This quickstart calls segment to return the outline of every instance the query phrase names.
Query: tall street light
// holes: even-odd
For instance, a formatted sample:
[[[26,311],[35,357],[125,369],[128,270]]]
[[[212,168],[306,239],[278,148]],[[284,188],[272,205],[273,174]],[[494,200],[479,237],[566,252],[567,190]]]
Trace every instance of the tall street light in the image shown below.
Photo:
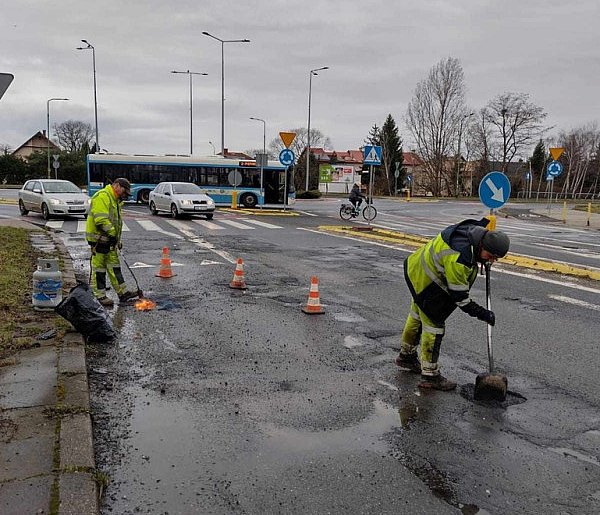
[[[306,160],[306,178],[305,191],[308,191],[309,187],[309,178],[310,156],[310,136],[311,106],[311,102],[312,80],[313,75],[318,75],[317,71],[326,70],[330,67],[326,66],[319,68],[310,70],[309,77],[309,85],[308,108],[308,118],[307,141],[307,146],[305,158]]]
[[[51,98],[47,100],[47,178],[50,179],[50,101],[68,101],[68,98]]]
[[[263,183],[264,165],[264,161],[266,153],[266,124],[265,120],[259,118],[253,117],[248,118],[257,121],[262,122],[263,126],[263,157],[261,158],[260,171],[260,184],[261,196],[263,193]]]
[[[193,78],[192,80],[193,75],[201,75],[205,76],[209,74],[201,72],[192,72],[189,70],[185,71],[171,71],[172,74],[189,74],[189,98],[190,120],[190,155],[194,154],[193,153],[193,92]]]
[[[459,197],[459,176],[460,170],[461,148],[461,139],[463,128],[464,122],[476,113],[472,112],[464,115],[461,119],[459,124],[458,145],[457,165],[456,174],[456,187],[455,191],[456,193],[456,197]]]
[[[251,41],[248,39],[235,39],[225,40],[217,37],[203,30],[202,34],[212,38],[220,42],[221,44],[221,153],[223,157],[225,157],[224,136],[224,103],[225,99],[224,92],[224,43],[248,43]]]
[[[78,50],[87,50],[91,49],[93,58],[93,77],[94,99],[94,104],[95,126],[96,152],[100,151],[99,135],[98,128],[97,103],[96,71],[95,49],[96,48],[87,41],[87,40],[84,39],[80,40],[88,46],[84,47],[77,47]]]

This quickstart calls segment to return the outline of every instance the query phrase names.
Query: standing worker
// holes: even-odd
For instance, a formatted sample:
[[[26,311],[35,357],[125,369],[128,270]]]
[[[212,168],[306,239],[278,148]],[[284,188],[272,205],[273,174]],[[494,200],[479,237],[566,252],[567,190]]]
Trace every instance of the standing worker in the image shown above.
[[[123,178],[118,178],[112,183],[95,193],[91,199],[90,211],[86,223],[86,238],[91,247],[92,256],[91,261],[91,280],[93,293],[103,306],[111,307],[115,304],[106,294],[106,276],[107,272],[111,283],[119,298],[120,303],[136,298],[138,294],[127,290],[121,268],[117,250],[122,248],[121,236],[123,223],[121,214],[123,202],[130,196],[130,184],[128,180]]]
[[[458,306],[466,313],[493,326],[495,322],[495,315],[469,298],[469,292],[476,278],[478,263],[492,262],[508,253],[510,242],[508,236],[500,231],[485,229],[490,220],[484,218],[480,220],[466,220],[448,227],[426,244],[410,255],[404,262],[405,279],[412,295],[411,309],[404,327],[400,353],[395,362],[399,367],[421,374],[422,380],[418,387],[447,391],[456,388],[456,383],[441,376],[438,361],[441,343],[445,332],[445,321]],[[417,356],[417,346],[420,342],[420,362]]]

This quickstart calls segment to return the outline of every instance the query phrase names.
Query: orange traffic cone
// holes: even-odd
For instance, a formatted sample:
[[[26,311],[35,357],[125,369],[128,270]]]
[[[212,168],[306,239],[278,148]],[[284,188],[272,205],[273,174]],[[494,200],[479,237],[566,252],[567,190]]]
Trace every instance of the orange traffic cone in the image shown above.
[[[308,298],[306,306],[302,308],[302,311],[307,314],[323,314],[324,311],[320,304],[320,300],[318,288],[318,278],[314,275],[311,279],[311,284]]]
[[[155,274],[157,277],[166,278],[170,278],[176,275],[171,268],[171,260],[169,256],[169,248],[164,246],[162,256],[160,263],[160,267],[159,271]]]
[[[230,283],[230,288],[236,289],[240,289],[244,290],[248,288],[245,283],[243,267],[243,260],[240,258],[238,258],[237,262],[232,281]]]

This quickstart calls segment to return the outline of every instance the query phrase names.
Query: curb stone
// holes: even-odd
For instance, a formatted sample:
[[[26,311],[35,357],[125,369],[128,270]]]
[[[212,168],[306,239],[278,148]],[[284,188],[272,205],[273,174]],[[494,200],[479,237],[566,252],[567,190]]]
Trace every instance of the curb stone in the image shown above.
[[[1,405],[0,410],[0,436],[2,440],[0,457],[0,512],[4,515],[31,513],[42,514],[99,515],[98,488],[95,479],[95,465],[84,340],[82,335],[71,330],[61,337],[41,342],[39,346],[19,352],[11,357],[10,364],[0,368]],[[64,292],[77,284],[72,262],[65,246],[57,236],[35,227],[34,241],[43,243],[43,252],[56,255],[61,259]],[[40,314],[41,318],[59,317],[51,312]]]

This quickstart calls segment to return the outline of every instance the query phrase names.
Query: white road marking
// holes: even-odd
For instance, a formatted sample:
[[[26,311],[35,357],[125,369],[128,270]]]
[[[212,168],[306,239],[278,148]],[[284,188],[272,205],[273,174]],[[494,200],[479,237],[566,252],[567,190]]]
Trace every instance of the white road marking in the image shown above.
[[[209,250],[214,253],[221,257],[227,261],[233,264],[237,262],[230,254],[225,251],[218,249],[211,243],[201,238],[193,232],[186,226],[182,224],[182,226],[179,230],[187,236],[187,240],[202,248]]]
[[[54,221],[47,221],[45,225],[49,228],[51,229],[55,229],[56,230],[61,229],[64,223],[64,220],[58,220]]]
[[[283,227],[265,222],[257,220],[251,219],[244,219],[244,223],[245,222],[257,225],[263,227],[273,229],[282,229]]]
[[[148,220],[139,220],[138,222],[145,230],[157,232],[170,236],[177,239],[184,239],[183,237],[177,234],[166,231],[162,229],[157,225],[153,222]]]
[[[593,293],[600,294],[600,289],[588,287],[580,284],[557,280],[552,279],[536,275],[507,270],[501,267],[501,265],[495,265],[494,270],[496,272],[515,276],[561,286],[574,289]],[[400,245],[393,245],[369,240],[365,240],[354,237],[328,233],[312,229],[304,228],[299,228],[297,229],[318,234],[325,234],[332,237],[351,240],[355,242],[360,241],[366,244],[404,251],[410,253],[414,252],[414,248],[404,247]]]
[[[600,255],[596,254],[583,253],[579,250],[574,250],[566,249],[562,247],[554,245],[541,243],[532,242],[531,245],[541,247],[550,248],[555,251],[559,252],[573,255],[581,257],[586,257],[592,259],[600,259]]]
[[[593,310],[600,311],[600,306],[598,305],[589,303],[585,301],[564,296],[560,295],[549,295],[550,298],[563,302]]]
[[[124,223],[122,225],[122,232],[126,232],[130,231],[129,227]]]
[[[220,220],[220,222],[231,226],[239,229],[248,230],[254,230],[255,228],[256,227],[251,227],[247,225],[235,221],[229,220]]]
[[[210,221],[194,219],[193,222],[200,225],[205,227],[210,230],[223,230],[226,228],[221,226],[220,226]]]
[[[85,232],[86,225],[86,221],[84,220],[80,220],[78,221],[77,222],[77,227],[76,231],[79,232]]]
[[[296,212],[301,213],[308,216],[312,216],[314,217],[319,216],[321,215],[311,213],[309,212],[297,210]]]

